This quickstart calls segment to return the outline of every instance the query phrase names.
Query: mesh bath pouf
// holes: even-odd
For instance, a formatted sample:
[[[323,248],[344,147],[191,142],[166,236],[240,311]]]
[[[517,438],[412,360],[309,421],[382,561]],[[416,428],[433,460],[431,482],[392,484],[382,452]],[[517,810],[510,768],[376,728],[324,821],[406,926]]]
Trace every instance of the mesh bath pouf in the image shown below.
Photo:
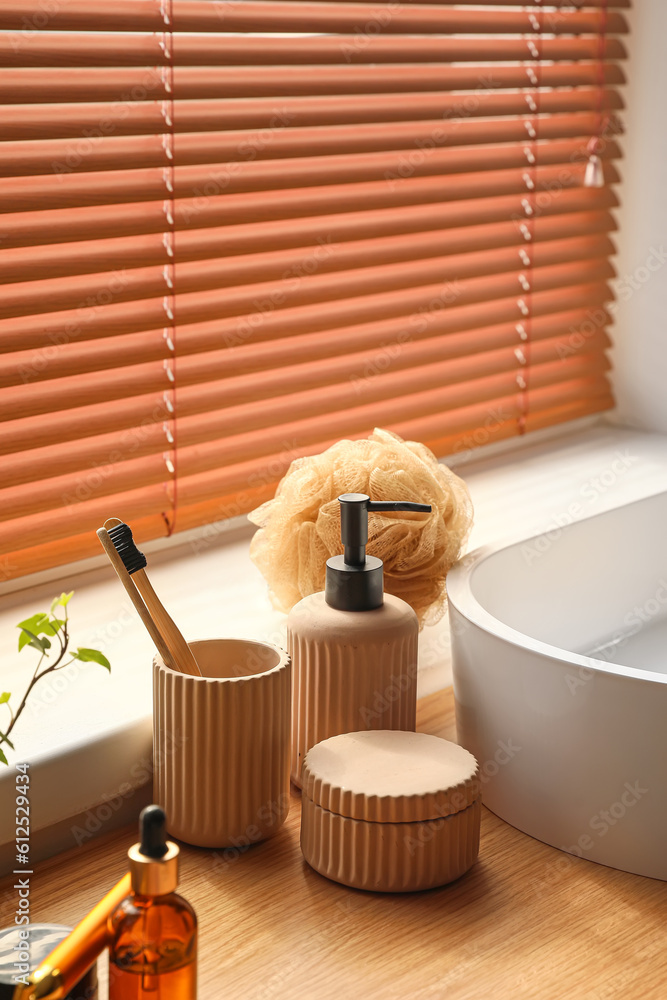
[[[404,441],[393,433],[377,428],[367,440],[342,440],[319,455],[294,460],[273,497],[248,516],[260,529],[251,541],[251,558],[266,578],[274,606],[287,613],[301,598],[324,589],[326,559],[342,552],[338,496],[344,493],[366,493],[373,500],[407,500],[431,504],[431,514],[372,512],[369,517],[369,542],[367,552],[384,561],[385,590],[412,605],[422,625],[435,623],[443,614],[446,599],[445,576],[460,554],[472,524],[472,505],[466,484],[420,443]]]

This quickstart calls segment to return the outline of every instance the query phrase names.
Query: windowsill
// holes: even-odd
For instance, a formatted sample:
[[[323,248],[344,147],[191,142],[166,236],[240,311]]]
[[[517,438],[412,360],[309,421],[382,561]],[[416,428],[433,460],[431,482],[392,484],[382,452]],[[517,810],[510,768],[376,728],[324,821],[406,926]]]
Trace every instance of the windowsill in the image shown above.
[[[76,591],[70,610],[73,644],[103,649],[113,665],[111,675],[95,664],[82,664],[44,681],[35,691],[14,733],[18,749],[9,762],[30,761],[33,858],[72,846],[90,833],[105,832],[133,818],[150,793],[151,765],[151,679],[152,643],[109,565],[102,562],[98,567],[0,596],[0,654],[3,665],[2,689],[22,694],[29,674],[32,650],[16,653],[16,622],[47,606],[54,595],[64,589]],[[555,437],[541,438],[488,457],[450,461],[469,484],[475,508],[475,523],[468,549],[521,534],[525,537],[667,489],[667,437],[598,422]],[[209,530],[157,552],[148,544],[149,572],[156,590],[185,635],[191,639],[225,636],[252,637],[284,644],[284,615],[271,608],[264,579],[247,557],[251,525],[236,524],[222,530]],[[419,694],[420,698],[451,683],[447,619],[423,631],[420,640]],[[0,851],[0,871],[11,866],[10,847],[13,836],[13,768],[1,768],[0,779]]]

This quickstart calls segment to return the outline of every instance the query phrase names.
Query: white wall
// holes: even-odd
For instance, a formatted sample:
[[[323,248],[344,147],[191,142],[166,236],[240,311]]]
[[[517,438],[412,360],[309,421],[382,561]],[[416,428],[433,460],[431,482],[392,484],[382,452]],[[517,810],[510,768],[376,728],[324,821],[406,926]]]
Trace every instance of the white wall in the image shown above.
[[[618,406],[614,421],[652,430],[667,432],[667,60],[664,55],[667,35],[667,0],[634,0],[633,10],[626,13],[631,27],[627,68],[629,84],[625,91],[627,109],[623,114],[627,132],[621,139],[625,156],[619,165],[624,182],[618,187],[623,207],[617,214],[621,229],[615,239],[619,248],[616,321],[611,333],[616,345],[613,354],[615,390]]]

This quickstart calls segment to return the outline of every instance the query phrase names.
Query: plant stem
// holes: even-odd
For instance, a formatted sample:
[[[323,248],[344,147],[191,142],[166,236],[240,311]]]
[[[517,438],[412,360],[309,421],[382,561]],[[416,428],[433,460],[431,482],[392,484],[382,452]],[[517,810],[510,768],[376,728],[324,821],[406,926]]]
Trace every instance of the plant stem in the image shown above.
[[[56,660],[49,666],[40,673],[39,672],[40,667],[46,655],[45,651],[42,653],[29,685],[15,714],[10,708],[12,716],[11,721],[6,733],[0,733],[0,747],[4,742],[8,742],[8,737],[21,714],[25,706],[30,693],[35,685],[45,676],[58,668],[66,653],[68,647],[69,637],[67,629],[67,619],[63,627],[63,636],[64,642],[59,638],[61,650]]]

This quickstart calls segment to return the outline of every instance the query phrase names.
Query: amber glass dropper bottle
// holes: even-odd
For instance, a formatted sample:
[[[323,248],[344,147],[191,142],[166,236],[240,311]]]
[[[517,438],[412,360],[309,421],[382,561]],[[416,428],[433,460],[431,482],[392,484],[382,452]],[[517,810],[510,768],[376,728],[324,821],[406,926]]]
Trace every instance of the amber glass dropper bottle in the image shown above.
[[[175,892],[178,880],[178,846],[166,840],[166,820],[164,811],[157,805],[149,805],[139,815],[140,841],[128,851],[132,891],[119,905],[110,918],[111,943],[109,947],[109,1000],[196,1000],[197,920],[192,907]]]

